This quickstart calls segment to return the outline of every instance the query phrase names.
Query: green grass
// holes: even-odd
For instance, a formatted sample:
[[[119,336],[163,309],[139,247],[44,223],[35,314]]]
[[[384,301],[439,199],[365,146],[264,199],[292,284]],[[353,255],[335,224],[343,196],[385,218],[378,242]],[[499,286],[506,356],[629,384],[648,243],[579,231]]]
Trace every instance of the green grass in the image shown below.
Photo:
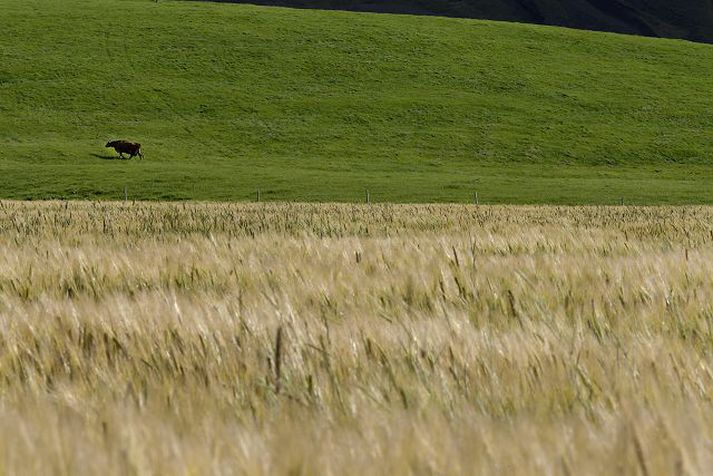
[[[0,197],[26,199],[63,198],[122,199],[124,186],[135,199],[252,200],[258,187],[265,200],[357,201],[368,188],[374,201],[469,201],[476,190],[482,202],[537,203],[616,203],[621,197],[630,203],[713,203],[713,46],[535,26],[469,20],[280,9],[210,3],[97,0],[0,0],[3,22],[0,32]],[[143,162],[110,160],[103,143],[112,138],[127,138],[143,143],[146,158]]]

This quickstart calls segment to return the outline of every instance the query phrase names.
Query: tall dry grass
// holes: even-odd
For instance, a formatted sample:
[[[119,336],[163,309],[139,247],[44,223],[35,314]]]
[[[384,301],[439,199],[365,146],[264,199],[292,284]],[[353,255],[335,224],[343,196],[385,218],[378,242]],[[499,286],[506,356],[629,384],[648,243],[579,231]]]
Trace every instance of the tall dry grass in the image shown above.
[[[1,202],[0,217],[0,472],[6,474],[543,474],[705,474],[713,470],[713,208],[573,208],[527,207],[33,203]]]

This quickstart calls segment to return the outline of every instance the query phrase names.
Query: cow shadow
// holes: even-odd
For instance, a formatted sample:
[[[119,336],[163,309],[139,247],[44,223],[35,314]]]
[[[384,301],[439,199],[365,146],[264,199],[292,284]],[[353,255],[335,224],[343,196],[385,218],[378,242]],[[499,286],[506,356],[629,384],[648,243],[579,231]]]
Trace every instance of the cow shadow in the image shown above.
[[[103,160],[122,160],[116,155],[111,155],[101,154],[91,153],[90,156]]]

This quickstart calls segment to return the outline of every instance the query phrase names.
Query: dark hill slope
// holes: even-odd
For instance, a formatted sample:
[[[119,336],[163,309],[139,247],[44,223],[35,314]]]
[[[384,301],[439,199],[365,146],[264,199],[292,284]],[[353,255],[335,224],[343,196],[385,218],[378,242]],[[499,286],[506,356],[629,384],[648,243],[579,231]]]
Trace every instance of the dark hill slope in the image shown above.
[[[584,29],[616,32],[651,36],[679,38],[713,43],[713,0],[683,0],[679,1],[661,0],[518,0],[217,0],[227,2],[309,8],[435,15],[546,24]]]

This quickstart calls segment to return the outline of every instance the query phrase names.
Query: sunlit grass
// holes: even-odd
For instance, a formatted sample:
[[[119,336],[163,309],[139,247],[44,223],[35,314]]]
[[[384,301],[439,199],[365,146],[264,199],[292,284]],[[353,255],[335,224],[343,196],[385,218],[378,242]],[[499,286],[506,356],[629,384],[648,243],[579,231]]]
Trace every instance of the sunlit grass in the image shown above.
[[[472,203],[475,192],[483,204],[619,204],[660,205],[713,204],[713,94],[713,49],[710,45],[519,24],[445,18],[272,8],[211,2],[131,0],[0,0],[0,199],[123,199],[125,186],[130,199],[242,201],[253,200],[260,188],[262,201],[349,202],[362,201],[368,188],[373,202]],[[107,141],[121,138],[141,143],[145,161],[115,160],[116,154],[104,147]]]

